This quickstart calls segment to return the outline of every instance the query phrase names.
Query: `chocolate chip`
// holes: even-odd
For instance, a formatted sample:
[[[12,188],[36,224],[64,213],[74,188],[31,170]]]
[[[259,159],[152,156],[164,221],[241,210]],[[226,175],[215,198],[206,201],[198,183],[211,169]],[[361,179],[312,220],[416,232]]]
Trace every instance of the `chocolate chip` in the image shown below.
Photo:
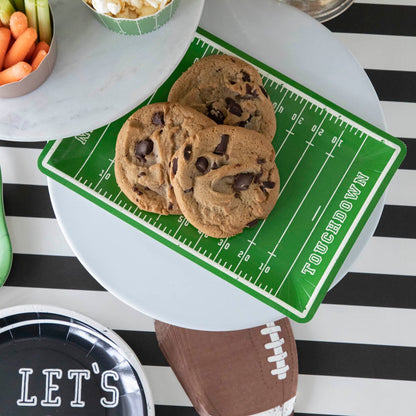
[[[187,145],[184,150],[184,159],[188,161],[190,159],[192,152],[192,147],[191,145]]]
[[[265,90],[263,86],[261,86],[259,87],[262,92],[265,96],[267,98],[268,98],[268,94],[266,90]]]
[[[258,164],[263,164],[267,161],[263,158],[258,158],[257,161]]]
[[[188,189],[187,189],[182,192],[187,193],[193,192],[193,187]]]
[[[246,84],[246,94],[251,95],[252,92],[252,88],[250,84]]]
[[[162,112],[156,112],[155,114],[154,112],[152,119],[152,123],[155,125],[159,125],[164,126],[165,122],[164,121],[164,113]]]
[[[240,198],[241,194],[240,196],[240,193],[235,193],[234,196],[236,198]]]
[[[260,178],[263,174],[263,170],[261,168],[261,171],[257,174],[255,175],[254,179],[254,183],[258,184],[260,182]]]
[[[208,106],[207,104],[207,116],[211,119],[218,124],[223,124],[225,117],[223,113],[220,110],[216,109],[209,104]]]
[[[246,227],[251,228],[255,227],[258,223],[258,221],[260,220],[256,219],[252,221],[247,224]]]
[[[236,175],[234,178],[233,189],[236,191],[242,191],[247,190],[252,182],[254,175],[253,173],[243,173]]]
[[[135,156],[139,159],[145,159],[145,156],[149,154],[153,151],[153,141],[149,139],[145,139],[145,140],[140,141],[135,144]]]
[[[213,170],[220,168],[219,167],[216,162],[214,162],[211,168]]]
[[[241,107],[236,101],[229,97],[226,97],[225,99],[226,103],[226,107],[230,113],[235,115],[239,117],[240,116],[242,115],[242,109]]]
[[[172,161],[172,173],[174,176],[177,172],[178,164],[178,158],[174,158]]]
[[[273,189],[275,186],[275,182],[269,181],[264,181],[263,184],[264,188],[266,188]]]
[[[261,185],[260,184],[260,188],[262,191],[266,196],[269,195],[265,187]]]
[[[146,173],[144,172],[140,172],[138,175],[138,177],[141,177],[146,176]]]
[[[209,164],[208,160],[204,157],[199,157],[196,162],[195,165],[198,170],[199,171],[204,174],[208,172],[209,170]]]
[[[133,192],[134,192],[140,196],[143,195],[143,192],[139,190],[139,188],[137,186],[133,186]]]
[[[250,75],[247,73],[243,71],[242,72],[242,80],[245,82],[250,82]]]
[[[172,210],[173,208],[173,204],[170,202],[168,206],[168,210]]]
[[[251,121],[252,117],[252,115],[250,115],[248,119],[243,121],[241,121],[238,123],[236,124],[240,127],[244,127],[243,128],[247,126],[247,124]]]
[[[218,144],[213,153],[219,155],[224,155],[227,149],[228,144],[229,140],[229,136],[228,134],[224,134],[222,135],[221,136],[221,140],[219,144]]]

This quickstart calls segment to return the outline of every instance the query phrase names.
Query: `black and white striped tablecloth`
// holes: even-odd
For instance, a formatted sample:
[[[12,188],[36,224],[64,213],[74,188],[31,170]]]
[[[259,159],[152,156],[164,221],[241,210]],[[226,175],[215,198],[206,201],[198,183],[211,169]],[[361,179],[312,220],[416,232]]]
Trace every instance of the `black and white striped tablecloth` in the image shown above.
[[[379,96],[390,133],[402,139],[407,144],[408,154],[389,187],[383,213],[377,229],[347,277],[327,295],[315,318],[309,324],[293,324],[298,350],[300,371],[296,415],[379,416],[416,416],[416,0],[359,0],[341,16],[325,24],[354,55],[365,69]],[[195,412],[157,346],[152,319],[130,308],[104,290],[86,271],[76,258],[63,237],[51,205],[45,176],[38,171],[36,161],[45,143],[23,143],[0,141],[0,164],[3,173],[5,208],[14,254],[12,270],[6,285],[0,289],[0,308],[26,303],[52,304],[80,312],[115,330],[130,344],[144,366],[154,395],[157,416],[196,416]]]

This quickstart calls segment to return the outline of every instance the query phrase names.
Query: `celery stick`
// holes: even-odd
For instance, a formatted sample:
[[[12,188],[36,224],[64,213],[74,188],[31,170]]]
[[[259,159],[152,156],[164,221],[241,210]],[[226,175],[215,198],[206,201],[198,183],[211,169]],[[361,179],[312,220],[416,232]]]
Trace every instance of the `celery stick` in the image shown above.
[[[36,0],[24,0],[25,9],[25,13],[28,19],[28,26],[33,28],[37,30],[37,25],[36,4]]]
[[[25,12],[24,1],[25,0],[13,0],[14,2],[15,8],[19,11]]]
[[[1,23],[5,26],[9,26],[10,17],[11,15],[15,10],[13,6],[10,2],[9,0],[0,0],[0,19]]]
[[[51,42],[51,29],[50,12],[49,7],[48,0],[37,0],[37,15],[39,31],[39,37],[40,41],[44,41],[50,44]]]

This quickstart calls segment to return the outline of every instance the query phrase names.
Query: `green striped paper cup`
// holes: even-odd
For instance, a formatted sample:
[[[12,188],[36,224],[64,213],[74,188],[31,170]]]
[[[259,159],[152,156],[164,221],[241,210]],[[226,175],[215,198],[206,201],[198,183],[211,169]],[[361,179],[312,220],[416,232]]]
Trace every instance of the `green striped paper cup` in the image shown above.
[[[124,35],[140,35],[154,31],[169,21],[176,10],[180,0],[172,0],[169,4],[155,14],[148,16],[135,19],[115,18],[99,13],[84,1],[82,1],[102,24],[108,29],[114,32]]]

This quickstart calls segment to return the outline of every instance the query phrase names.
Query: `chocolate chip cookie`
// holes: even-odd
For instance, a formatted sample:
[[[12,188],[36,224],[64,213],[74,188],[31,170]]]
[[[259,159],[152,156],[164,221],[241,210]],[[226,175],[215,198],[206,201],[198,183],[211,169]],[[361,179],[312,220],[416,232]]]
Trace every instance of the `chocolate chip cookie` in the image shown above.
[[[180,76],[173,86],[169,94],[168,101],[181,103],[192,107],[205,114],[217,123],[242,127],[262,133],[272,141],[276,131],[276,118],[272,103],[263,85],[261,76],[253,66],[238,58],[225,55],[212,55],[199,60]]]
[[[275,152],[269,140],[262,134],[239,127],[225,126],[216,126],[201,131],[184,142],[173,156],[170,171],[170,177],[180,209],[189,222],[201,231],[210,236],[219,238],[232,236],[242,232],[245,227],[254,227],[260,218],[266,218],[273,208],[277,200],[280,186],[278,170],[275,163]]]
[[[128,118],[119,132],[116,145],[115,164],[115,172],[116,180],[120,188],[127,197],[140,208],[144,210],[165,215],[181,213],[176,201],[175,195],[169,179],[169,166],[172,155],[184,142],[187,138],[202,129],[215,125],[213,121],[192,108],[172,103],[156,103],[141,108]]]

